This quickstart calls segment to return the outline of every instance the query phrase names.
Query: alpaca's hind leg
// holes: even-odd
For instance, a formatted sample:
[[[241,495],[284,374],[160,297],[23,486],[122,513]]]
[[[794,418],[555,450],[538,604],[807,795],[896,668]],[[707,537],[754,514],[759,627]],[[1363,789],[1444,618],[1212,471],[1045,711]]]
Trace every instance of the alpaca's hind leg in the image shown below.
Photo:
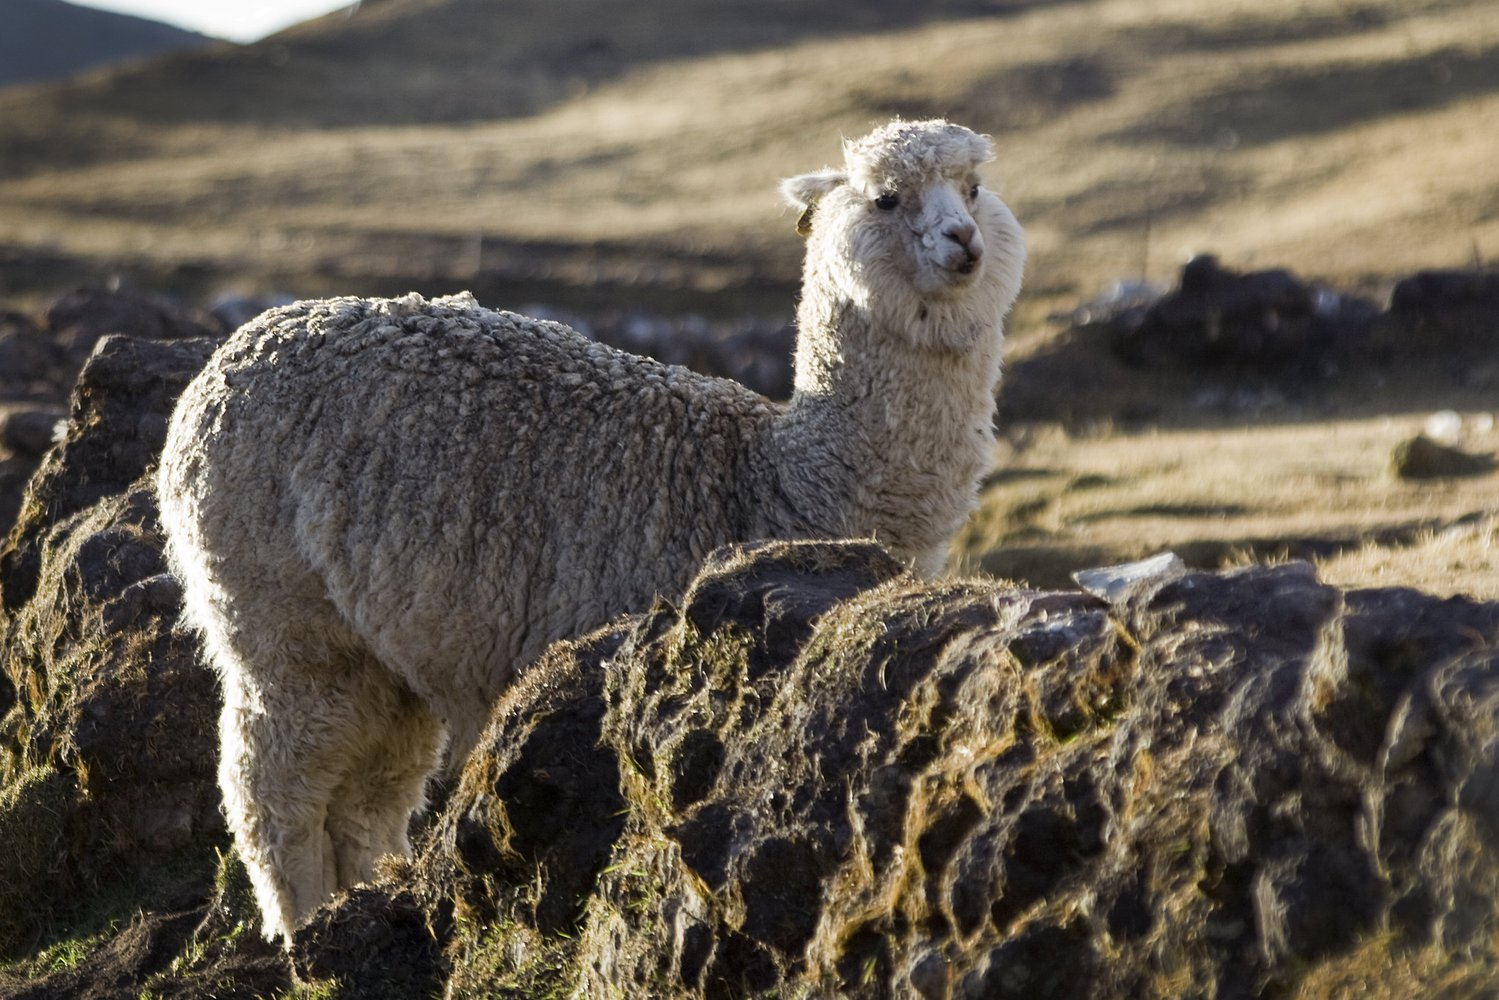
[[[225,704],[220,726],[221,748],[219,779],[228,823],[255,890],[267,938],[289,937],[299,920],[337,887],[326,825],[327,804],[331,789],[308,764],[306,746],[299,737],[314,720],[270,714],[231,691],[232,682],[226,683]]]
[[[409,857],[408,827],[412,814],[425,805],[425,783],[439,762],[443,739],[442,725],[420,701],[392,677],[378,697],[372,692],[364,702],[366,717],[362,740],[345,778],[333,792],[327,823],[334,855],[338,888],[342,889],[372,878],[375,859],[387,854]]]
[[[340,657],[336,666],[325,661],[286,660],[295,666],[262,674],[254,690],[246,690],[237,676],[225,677],[225,708],[221,722],[220,782],[229,823],[260,902],[267,938],[288,937],[300,921],[340,888],[336,849],[330,827],[330,815],[336,792],[360,762],[369,722],[364,708],[372,687],[380,692],[387,683],[382,672],[357,657]]]

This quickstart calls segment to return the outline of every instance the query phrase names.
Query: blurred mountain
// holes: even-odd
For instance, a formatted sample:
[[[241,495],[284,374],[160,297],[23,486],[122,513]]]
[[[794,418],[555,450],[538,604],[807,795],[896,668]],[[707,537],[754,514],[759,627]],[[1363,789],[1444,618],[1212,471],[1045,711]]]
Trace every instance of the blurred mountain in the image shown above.
[[[206,36],[147,19],[74,5],[60,0],[0,0],[0,85],[58,79],[83,71],[133,58],[200,47],[212,41]]]
[[[362,124],[463,122],[533,114],[558,101],[650,63],[788,45],[809,38],[890,30],[936,19],[1000,13],[1025,8],[1025,0],[961,0],[932,4],[887,0],[807,5],[796,0],[659,0],[625,5],[611,0],[368,0],[300,24],[251,46],[196,52],[36,95],[42,107],[55,113],[106,108],[156,122],[247,122],[326,127]]]

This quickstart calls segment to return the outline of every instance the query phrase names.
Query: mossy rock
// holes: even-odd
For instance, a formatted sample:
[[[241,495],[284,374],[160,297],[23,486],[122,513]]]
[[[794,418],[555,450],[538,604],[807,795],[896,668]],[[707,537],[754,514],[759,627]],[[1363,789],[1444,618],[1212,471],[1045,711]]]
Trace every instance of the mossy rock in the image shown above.
[[[0,960],[17,958],[32,951],[39,940],[46,936],[48,914],[57,903],[69,898],[74,887],[67,855],[66,818],[75,807],[77,792],[72,780],[47,765],[21,772],[0,790]]]
[[[297,943],[311,969],[331,954],[357,954],[372,925],[406,929],[384,938],[390,948],[438,956],[424,989],[462,984],[475,995],[1071,997],[1276,996],[1334,988],[1356,969],[1385,969],[1412,992],[1495,982],[1499,866],[1491,831],[1499,825],[1499,607],[1400,590],[1336,591],[1301,564],[1146,578],[1105,600],[970,580],[931,584],[908,577],[870,545],[800,543],[738,547],[713,556],[682,601],[552,649],[498,706],[492,724],[414,864],[335,904]],[[363,981],[347,961],[340,979],[356,991],[389,984]]]

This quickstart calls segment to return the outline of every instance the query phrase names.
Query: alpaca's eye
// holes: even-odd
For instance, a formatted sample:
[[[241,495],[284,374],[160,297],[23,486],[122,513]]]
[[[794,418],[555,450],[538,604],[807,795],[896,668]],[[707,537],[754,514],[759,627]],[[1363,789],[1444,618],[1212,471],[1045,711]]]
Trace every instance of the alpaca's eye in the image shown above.
[[[980,186],[977,182],[971,185],[969,192],[969,199],[977,199],[980,190]]]
[[[892,192],[884,192],[874,199],[875,206],[886,211],[893,209],[899,204],[899,199],[898,195]]]

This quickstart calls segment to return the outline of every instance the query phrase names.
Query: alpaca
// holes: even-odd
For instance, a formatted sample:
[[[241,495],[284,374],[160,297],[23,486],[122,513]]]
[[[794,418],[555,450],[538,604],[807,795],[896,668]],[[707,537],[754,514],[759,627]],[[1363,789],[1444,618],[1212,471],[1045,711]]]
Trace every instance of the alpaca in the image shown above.
[[[845,146],[845,166],[785,181],[807,242],[792,399],[777,404],[739,385],[607,348],[558,324],[485,309],[470,297],[318,300],[272,309],[234,333],[182,395],[173,417],[156,484],[170,562],[184,586],[186,619],[197,628],[223,685],[220,778],[228,820],[254,884],[267,938],[285,937],[330,894],[370,877],[377,856],[408,853],[407,828],[445,746],[457,766],[477,741],[493,701],[546,645],[683,590],[702,559],[720,544],[772,538],[873,537],[925,575],[940,572],[949,540],[975,505],[977,481],[989,465],[1004,316],[1020,288],[1025,242],[1012,213],[975,175],[992,153],[987,139],[945,121],[895,122]]]

